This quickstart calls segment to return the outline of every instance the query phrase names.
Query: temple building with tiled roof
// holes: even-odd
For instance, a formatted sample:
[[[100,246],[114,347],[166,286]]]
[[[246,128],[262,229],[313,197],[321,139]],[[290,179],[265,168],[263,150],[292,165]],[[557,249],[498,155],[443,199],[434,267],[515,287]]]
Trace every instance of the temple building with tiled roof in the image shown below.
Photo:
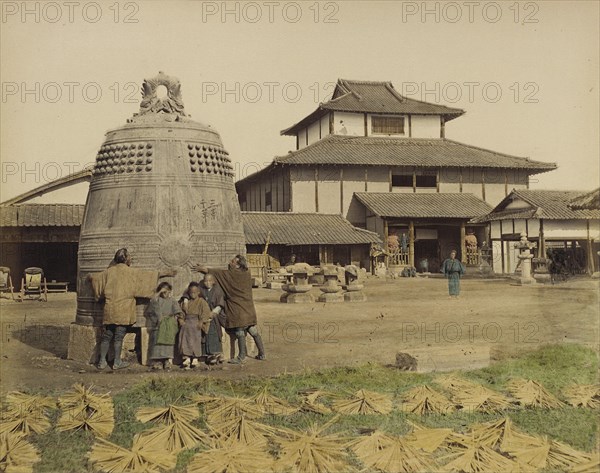
[[[600,238],[600,204],[598,200],[599,190],[590,192],[555,190],[514,190],[489,212],[472,220],[473,223],[489,223],[490,238],[492,243],[497,250],[493,263],[495,272],[510,273],[515,271],[518,263],[517,252],[514,243],[523,232],[528,235],[528,239],[536,244],[535,254],[540,258],[545,258],[551,253],[560,254],[561,258],[569,262],[569,273],[594,273],[599,267],[598,254]]]
[[[475,265],[480,265],[480,254],[466,255],[465,235],[471,230],[480,243],[489,239],[486,224],[468,221],[488,212],[514,189],[528,189],[530,176],[556,169],[556,164],[533,160],[446,139],[446,123],[463,115],[465,110],[410,99],[398,93],[391,82],[357,81],[339,79],[332,98],[295,124],[283,130],[280,134],[296,137],[296,149],[283,156],[275,157],[269,166],[235,183],[242,211],[340,214],[354,225],[378,233],[384,242],[384,248],[389,254],[388,263],[426,268],[435,271],[450,249],[456,248],[464,262]],[[436,216],[414,215],[413,209],[425,210],[436,207]],[[388,209],[394,209],[393,215],[385,215],[375,209],[383,202]],[[452,214],[455,206],[462,207],[462,214],[459,218]],[[397,243],[408,239],[404,246]]]

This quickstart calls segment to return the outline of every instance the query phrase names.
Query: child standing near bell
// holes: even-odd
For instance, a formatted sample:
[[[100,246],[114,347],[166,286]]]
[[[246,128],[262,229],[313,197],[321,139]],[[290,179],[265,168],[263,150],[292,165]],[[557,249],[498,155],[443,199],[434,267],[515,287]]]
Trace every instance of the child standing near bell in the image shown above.
[[[156,293],[149,303],[146,316],[151,320],[156,328],[152,333],[151,352],[150,358],[153,362],[153,369],[160,369],[171,370],[174,355],[174,348],[177,337],[178,327],[177,319],[183,312],[175,300],[171,297],[172,291],[172,286],[167,282],[161,282],[156,289]]]
[[[193,282],[188,285],[187,293],[182,305],[185,316],[182,320],[182,324],[179,333],[179,349],[183,359],[182,368],[189,369],[198,366],[198,360],[203,356],[202,343],[202,326],[208,321],[210,324],[211,312],[207,303],[200,295],[200,288],[198,283]]]

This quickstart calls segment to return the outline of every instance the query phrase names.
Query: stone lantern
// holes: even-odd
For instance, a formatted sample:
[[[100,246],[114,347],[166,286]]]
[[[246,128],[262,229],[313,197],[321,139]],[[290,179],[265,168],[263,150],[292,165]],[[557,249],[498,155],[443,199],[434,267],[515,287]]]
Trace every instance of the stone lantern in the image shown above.
[[[293,282],[283,285],[282,289],[285,291],[280,298],[280,302],[285,303],[314,303],[314,297],[308,292],[312,289],[312,285],[308,283],[308,277],[313,273],[312,269],[308,264],[302,263],[293,264],[290,269],[292,273]]]
[[[354,265],[348,265],[344,268],[345,270],[345,280],[346,284],[342,287],[346,291],[343,295],[346,302],[361,302],[366,301],[366,297],[362,290],[364,286],[359,282],[358,275],[358,268]]]
[[[517,281],[519,285],[526,285],[535,284],[535,280],[532,276],[532,262],[533,256],[531,253],[531,249],[535,248],[536,244],[528,241],[526,232],[522,232],[520,235],[520,241],[513,246],[519,250],[519,254],[518,257],[520,261],[521,270],[521,274]]]
[[[338,271],[336,266],[326,266],[324,269],[324,273],[325,283],[320,289],[322,293],[317,300],[319,302],[344,302],[344,297],[341,292],[342,288],[338,283]]]

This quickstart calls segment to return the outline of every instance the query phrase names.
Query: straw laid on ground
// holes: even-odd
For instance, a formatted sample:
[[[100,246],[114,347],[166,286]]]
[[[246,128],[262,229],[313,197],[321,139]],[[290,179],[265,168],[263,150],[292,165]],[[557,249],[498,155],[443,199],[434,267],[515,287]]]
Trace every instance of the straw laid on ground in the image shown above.
[[[378,453],[384,448],[393,444],[396,439],[383,431],[377,430],[366,431],[367,435],[362,435],[359,437],[348,442],[347,447],[351,449],[361,461],[365,457],[370,458],[370,456]]]
[[[350,441],[347,445],[356,455],[366,468],[370,469],[374,469],[385,472],[404,472],[433,471],[434,466],[430,460],[407,441],[406,438],[400,439],[378,430],[375,430],[366,435]]]
[[[348,462],[347,455],[343,452],[342,447],[347,440],[335,434],[323,434],[323,432],[338,420],[340,416],[336,416],[321,427],[314,425],[304,432],[286,431],[288,438],[283,437],[278,440],[281,446],[280,457],[275,463],[275,470],[296,473],[334,473],[351,471],[352,469]]]
[[[391,412],[392,408],[392,397],[389,395],[360,389],[349,399],[341,399],[333,401],[332,408],[336,411],[345,414],[359,414],[363,415],[372,414],[387,414]]]
[[[11,392],[7,394],[4,406],[5,408],[1,415],[0,428],[0,433],[11,432],[21,432],[28,435],[33,432],[38,434],[46,432],[50,429],[50,423],[46,415],[47,409],[55,406],[55,401],[48,397],[36,395],[30,395],[18,392]]]
[[[266,414],[277,415],[290,415],[296,412],[300,409],[291,405],[284,400],[270,394],[267,386],[266,386],[254,396],[251,399],[263,409]]]
[[[164,449],[157,449],[155,445],[151,443],[147,443],[137,435],[134,439],[132,448],[129,450],[102,439],[97,438],[88,457],[96,470],[106,473],[160,473],[164,470],[170,470],[175,468],[177,461],[175,455],[165,452]]]
[[[175,453],[187,448],[192,448],[201,443],[209,444],[209,439],[207,435],[191,423],[200,417],[198,407],[194,404],[181,406],[177,405],[170,405],[165,407],[155,408],[139,408],[136,414],[136,419],[143,423],[154,422],[159,426],[144,432],[140,433],[140,441],[154,445],[158,448],[164,448],[170,452]]]
[[[151,446],[159,450],[166,450],[172,453],[177,453],[184,449],[193,448],[201,444],[210,444],[210,440],[207,434],[191,424],[181,419],[170,424],[161,425],[143,432],[139,433],[139,441],[152,448]]]
[[[403,404],[401,409],[405,412],[410,412],[423,415],[429,413],[439,413],[443,414],[451,412],[455,410],[454,404],[442,394],[425,385],[421,385],[411,389],[402,395]]]
[[[39,409],[55,407],[56,401],[50,397],[39,395],[32,395],[14,391],[6,394],[5,405],[7,411],[18,410],[29,410],[33,408]]]
[[[105,437],[109,436],[114,428],[114,406],[111,398],[109,394],[104,394],[100,395],[93,392],[91,386],[88,388],[80,384],[75,384],[71,392],[59,398],[58,404],[63,411],[57,423],[57,428],[59,431],[82,430],[90,431],[101,437]]]
[[[507,386],[508,390],[516,399],[520,405],[524,406],[544,408],[549,409],[563,407],[564,403],[559,400],[545,389],[544,386],[537,382],[532,380],[518,379],[514,379],[509,382]]]
[[[93,386],[86,387],[82,384],[74,384],[72,387],[72,391],[58,398],[58,405],[61,409],[66,410],[74,408],[78,408],[84,405],[91,407],[97,410],[101,410],[107,406],[112,406],[113,402],[110,394],[98,394],[93,391]]]
[[[196,405],[193,404],[184,406],[172,405],[166,407],[154,408],[139,408],[136,414],[136,419],[142,423],[153,422],[160,424],[170,425],[178,421],[182,421],[191,422],[199,418],[200,414]]]
[[[320,390],[316,388],[310,388],[300,391],[299,393],[302,397],[301,403],[299,407],[302,412],[308,412],[320,414],[324,415],[333,412],[330,408],[316,401],[322,398],[327,397],[331,397],[335,395],[329,392]]]
[[[83,407],[68,411],[62,414],[57,423],[57,429],[60,431],[83,430],[89,431],[100,437],[108,437],[112,432],[114,428],[114,413],[112,407],[99,411],[91,407]]]
[[[535,438],[520,431],[514,427],[510,418],[506,417],[498,420],[485,423],[471,425],[470,434],[480,443],[491,448],[498,448],[504,452],[513,445],[525,445],[535,443]],[[458,435],[459,443],[461,438],[466,438]],[[469,443],[471,439],[467,437]]]
[[[209,423],[213,424],[244,416],[249,419],[257,419],[265,415],[263,407],[250,399],[241,397],[221,397],[218,403],[210,403],[206,408],[207,419]]]
[[[191,401],[199,405],[208,406],[215,403],[218,403],[220,398],[219,397],[207,395],[199,393],[194,393],[190,398]]]
[[[436,465],[422,452],[413,447],[400,438],[393,438],[391,443],[385,446],[380,450],[360,457],[360,459],[367,469],[371,470],[374,469],[386,473],[406,473],[430,471],[437,471]]]
[[[568,445],[543,437],[530,437],[525,442],[513,441],[508,445],[504,445],[503,451],[516,459],[522,464],[528,465],[536,469],[551,468],[569,468],[579,465],[585,464],[591,461],[591,455],[577,451]]]
[[[596,384],[597,385],[573,385],[568,387],[564,392],[566,398],[569,404],[576,407],[583,407],[596,409],[600,407],[600,385]]]
[[[591,456],[589,461],[574,466],[568,471],[571,473],[597,473],[600,469],[600,454],[596,453]]]
[[[408,445],[414,448],[422,450],[429,453],[433,452],[443,445],[446,440],[452,433],[452,429],[446,428],[426,428],[415,423],[409,422],[409,424],[414,428],[412,432],[403,437],[403,441]]]
[[[473,473],[490,472],[515,473],[521,470],[519,466],[516,462],[507,458],[494,450],[473,436],[453,434],[453,438],[458,441],[450,446],[452,452],[439,458],[440,462],[450,461],[442,466],[438,471],[450,472]]]
[[[277,429],[258,422],[246,419],[243,415],[242,416],[221,422],[213,425],[209,423],[208,427],[212,434],[222,443],[233,443],[237,442],[249,445],[265,447],[268,443],[268,437],[277,434]]]
[[[39,461],[40,457],[36,448],[25,439],[25,434],[21,433],[5,432],[0,435],[0,471],[7,473],[31,473],[33,470],[33,465]]]
[[[445,389],[453,393],[455,393],[464,390],[471,389],[479,385],[471,381],[465,379],[456,373],[452,373],[450,374],[442,375],[435,378],[435,383],[440,385]]]
[[[6,433],[10,432],[15,433],[20,432],[27,435],[33,432],[39,434],[46,432],[50,429],[51,425],[49,420],[47,419],[43,410],[32,408],[30,410],[14,411],[10,413],[6,412],[2,414],[2,420],[0,423],[0,433]]]
[[[435,382],[440,385],[452,393],[452,400],[456,405],[469,412],[476,411],[489,412],[493,412],[510,408],[512,405],[510,400],[504,395],[500,393],[473,382],[466,380],[455,374],[452,374],[438,377]]]
[[[187,469],[187,473],[267,473],[273,471],[274,459],[258,445],[247,445],[239,442],[233,443],[227,443],[217,442],[215,446],[208,450],[200,452],[194,456]]]

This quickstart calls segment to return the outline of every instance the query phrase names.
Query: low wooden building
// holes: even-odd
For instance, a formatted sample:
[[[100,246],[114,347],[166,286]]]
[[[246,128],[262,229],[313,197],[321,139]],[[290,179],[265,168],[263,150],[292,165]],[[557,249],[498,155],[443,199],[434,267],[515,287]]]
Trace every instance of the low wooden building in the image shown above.
[[[338,264],[345,265],[353,263],[366,268],[370,268],[370,249],[372,244],[380,244],[381,240],[377,233],[355,227],[347,220],[340,215],[281,212],[242,212],[247,253],[263,253],[266,246],[268,254],[279,260],[282,265],[288,263],[293,253],[297,261],[317,266],[323,264]]]
[[[529,240],[537,244],[536,257],[546,257],[549,249],[558,252],[564,253],[569,262],[570,272],[581,273],[593,273],[598,267],[598,255],[600,236],[600,209],[597,204],[597,190],[590,193],[578,191],[543,190],[513,190],[513,191],[488,214],[471,220],[473,224],[489,223],[494,255],[493,266],[494,271],[500,273],[514,273],[518,262],[518,251],[513,245],[518,241],[522,232],[526,233]]]
[[[60,204],[21,204],[0,206],[0,262],[11,269],[13,283],[19,287],[23,270],[28,267],[40,267],[44,270],[47,281],[68,282],[70,289],[75,289],[77,270],[77,256],[80,228],[84,210],[84,205]]]
[[[356,214],[361,214],[366,222],[366,228],[379,234],[385,242],[384,247],[388,249],[388,264],[394,266],[412,266],[424,271],[438,272],[442,261],[449,256],[451,250],[457,250],[457,257],[469,266],[478,266],[481,262],[481,248],[488,239],[486,224],[467,224],[473,217],[489,213],[492,207],[471,194],[462,193],[427,194],[383,193],[361,192],[355,194],[351,206]],[[478,243],[477,250],[467,251],[465,240],[467,232],[472,233]]]

